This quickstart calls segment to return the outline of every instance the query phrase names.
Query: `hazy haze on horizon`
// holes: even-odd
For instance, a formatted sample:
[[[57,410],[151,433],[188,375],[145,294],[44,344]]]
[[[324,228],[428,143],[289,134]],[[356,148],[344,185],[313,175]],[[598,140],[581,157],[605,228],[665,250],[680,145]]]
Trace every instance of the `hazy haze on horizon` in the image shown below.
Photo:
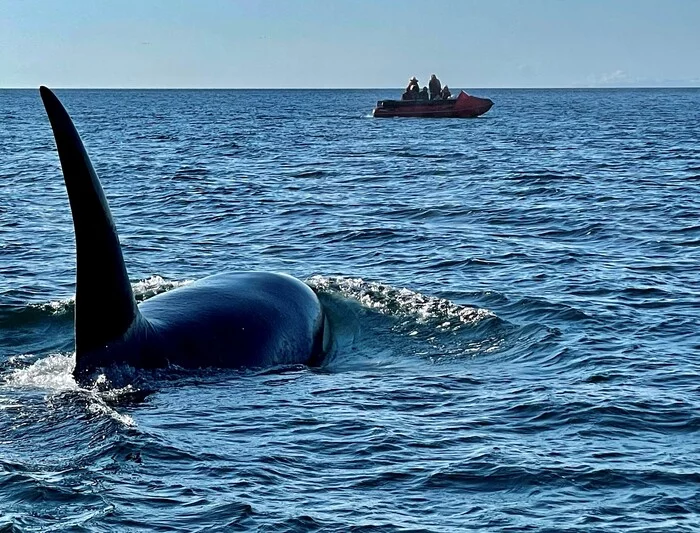
[[[568,0],[493,1],[449,0],[433,4],[411,0],[376,3],[368,0],[336,1],[307,0],[258,2],[250,0],[197,2],[154,0],[140,3],[134,0],[93,2],[82,0],[60,3],[47,0],[0,0],[0,87],[34,87],[43,84],[55,87],[176,88],[401,88],[412,74],[425,84],[431,72],[453,87],[553,87],[700,86],[700,30],[700,2],[689,0],[654,1],[650,0]]]

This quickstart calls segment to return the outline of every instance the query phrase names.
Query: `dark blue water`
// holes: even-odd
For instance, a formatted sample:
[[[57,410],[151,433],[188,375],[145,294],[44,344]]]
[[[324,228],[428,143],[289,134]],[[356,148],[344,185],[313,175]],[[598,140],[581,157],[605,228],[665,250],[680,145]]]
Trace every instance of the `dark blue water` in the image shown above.
[[[36,90],[0,92],[0,531],[612,531],[700,531],[700,90],[475,90],[496,102],[489,114],[474,120],[372,119],[372,104],[392,91],[57,91],[80,129],[112,207],[136,294],[142,299],[200,277],[227,270],[261,269],[291,272],[316,289],[333,316],[337,337],[336,351],[323,367],[140,375],[132,386],[104,391],[82,389],[72,380],[72,323],[75,261],[72,222],[51,132]]]

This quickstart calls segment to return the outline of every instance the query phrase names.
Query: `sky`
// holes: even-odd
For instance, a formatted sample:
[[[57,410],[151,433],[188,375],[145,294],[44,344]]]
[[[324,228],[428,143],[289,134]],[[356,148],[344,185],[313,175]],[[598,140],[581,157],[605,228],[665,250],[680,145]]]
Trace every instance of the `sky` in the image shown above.
[[[453,88],[687,86],[700,87],[700,0],[211,0],[0,0],[0,88],[38,87],[41,83],[55,88],[376,88],[403,87],[413,74],[424,84],[432,72]]]

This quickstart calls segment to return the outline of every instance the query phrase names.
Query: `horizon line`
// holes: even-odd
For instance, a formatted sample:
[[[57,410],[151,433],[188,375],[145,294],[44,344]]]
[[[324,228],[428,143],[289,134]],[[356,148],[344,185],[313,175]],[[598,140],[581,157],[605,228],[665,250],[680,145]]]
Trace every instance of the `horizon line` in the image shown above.
[[[387,90],[402,91],[403,87],[185,87],[162,87],[154,86],[132,87],[113,87],[105,86],[83,87],[74,86],[68,87],[61,87],[53,86],[52,89],[59,90],[262,90],[269,91],[291,90],[295,91],[310,90]],[[694,85],[636,85],[584,86],[517,86],[481,87],[477,86],[469,87],[469,90],[582,90],[599,89],[603,90],[612,89],[700,89],[700,84]],[[0,90],[38,90],[38,87],[26,86],[24,87],[0,87]],[[459,86],[452,85],[455,90],[463,88]]]

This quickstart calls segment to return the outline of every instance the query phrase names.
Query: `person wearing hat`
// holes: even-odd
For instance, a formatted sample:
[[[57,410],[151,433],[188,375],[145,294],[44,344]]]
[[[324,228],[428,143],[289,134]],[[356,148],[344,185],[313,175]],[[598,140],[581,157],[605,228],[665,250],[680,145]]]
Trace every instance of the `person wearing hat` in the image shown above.
[[[420,88],[418,83],[418,79],[414,76],[409,81],[406,91],[410,97],[409,99],[417,99],[420,91]]]

